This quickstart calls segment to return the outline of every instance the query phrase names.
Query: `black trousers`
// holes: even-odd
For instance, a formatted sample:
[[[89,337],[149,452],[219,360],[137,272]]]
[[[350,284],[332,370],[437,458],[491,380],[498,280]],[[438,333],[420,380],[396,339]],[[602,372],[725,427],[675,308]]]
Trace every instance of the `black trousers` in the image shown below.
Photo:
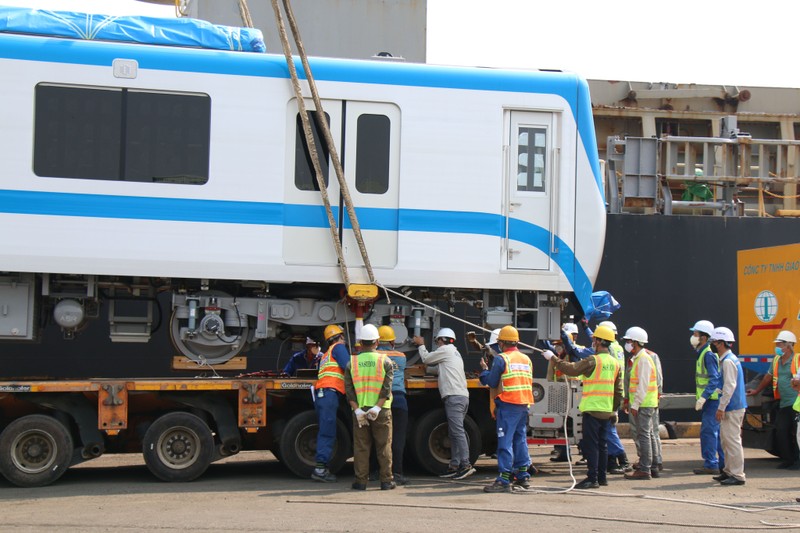
[[[775,424],[776,430],[775,438],[776,438],[775,446],[779,457],[785,462],[789,462],[794,463],[798,461],[798,446],[796,436],[797,430],[796,413],[792,406],[778,408]]]

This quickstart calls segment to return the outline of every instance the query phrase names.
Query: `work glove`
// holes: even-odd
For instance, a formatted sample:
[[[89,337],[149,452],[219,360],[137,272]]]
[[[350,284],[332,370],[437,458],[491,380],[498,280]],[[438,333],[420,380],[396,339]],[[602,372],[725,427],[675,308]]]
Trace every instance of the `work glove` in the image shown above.
[[[369,425],[367,417],[367,413],[362,410],[361,408],[357,408],[354,412],[356,417],[359,428]]]
[[[374,406],[368,410],[366,414],[366,416],[368,419],[373,421],[377,419],[380,413],[381,409],[381,408],[377,406]]]
[[[697,411],[701,411],[707,399],[701,396],[696,402],[695,409]]]
[[[555,355],[552,351],[548,349],[543,351],[542,354],[545,359],[549,361],[549,360],[555,356]]]

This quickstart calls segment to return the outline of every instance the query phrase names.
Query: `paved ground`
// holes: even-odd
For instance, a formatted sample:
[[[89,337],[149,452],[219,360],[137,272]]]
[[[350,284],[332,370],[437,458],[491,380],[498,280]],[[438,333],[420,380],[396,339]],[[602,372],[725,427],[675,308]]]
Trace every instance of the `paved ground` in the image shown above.
[[[335,484],[321,484],[296,478],[284,470],[268,453],[248,452],[213,465],[199,481],[183,484],[161,483],[149,474],[138,455],[106,456],[69,470],[54,486],[22,490],[0,480],[0,531],[183,531],[356,531],[484,531],[488,528],[553,531],[568,527],[580,531],[623,531],[655,526],[659,532],[700,528],[721,527],[732,530],[800,529],[800,505],[794,502],[800,494],[800,472],[774,469],[778,461],[762,451],[746,450],[747,485],[724,489],[708,477],[692,475],[691,469],[700,463],[697,439],[664,441],[665,471],[659,480],[633,482],[611,475],[610,485],[602,490],[547,493],[484,494],[481,487],[493,479],[495,462],[489,458],[479,461],[477,474],[465,482],[452,482],[421,475],[412,475],[412,484],[393,491],[379,491],[376,483],[366,492],[350,491],[352,469],[348,466]],[[550,491],[568,488],[571,482],[566,464],[549,464],[547,448],[531,448],[535,464],[542,465],[542,473],[534,479],[535,488]]]

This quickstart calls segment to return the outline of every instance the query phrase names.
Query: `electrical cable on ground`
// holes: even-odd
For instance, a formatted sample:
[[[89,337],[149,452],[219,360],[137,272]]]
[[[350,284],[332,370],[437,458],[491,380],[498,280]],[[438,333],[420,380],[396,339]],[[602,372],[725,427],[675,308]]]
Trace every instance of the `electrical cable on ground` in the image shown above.
[[[484,513],[494,513],[529,516],[545,516],[557,518],[564,518],[564,514],[540,511],[530,511],[490,508],[477,509],[473,507],[469,507],[405,504],[388,502],[365,502],[318,500],[291,500],[286,500],[287,503],[330,505],[373,506],[385,508],[389,507],[409,509],[443,510],[454,511],[468,511]],[[609,521],[613,522],[651,525],[718,529],[720,524],[711,524],[676,522],[644,520],[616,517],[605,517],[594,515],[581,515],[570,512],[569,519],[581,519],[593,521]],[[768,526],[772,529],[793,529],[800,528],[800,524],[774,524],[760,520],[761,526],[726,525],[724,529],[745,530],[764,530],[764,526]]]

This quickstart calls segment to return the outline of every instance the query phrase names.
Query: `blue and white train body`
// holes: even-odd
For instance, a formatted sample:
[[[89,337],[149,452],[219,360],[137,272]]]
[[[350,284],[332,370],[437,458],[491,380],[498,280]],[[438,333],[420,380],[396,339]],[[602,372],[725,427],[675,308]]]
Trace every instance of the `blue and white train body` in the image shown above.
[[[286,332],[299,333],[350,317],[351,311],[337,302],[342,280],[320,194],[313,178],[285,58],[277,55],[173,46],[0,32],[0,226],[0,320],[0,339],[34,340],[47,314],[70,336],[84,325],[102,301],[122,303],[141,298],[146,308],[135,317],[118,309],[108,310],[112,341],[147,341],[156,294],[172,293],[171,333],[177,347],[190,358],[222,362],[261,340]],[[311,63],[377,281],[417,298],[445,295],[451,301],[480,301],[489,325],[518,315],[516,308],[562,307],[568,296],[587,309],[601,259],[605,228],[605,207],[587,83],[570,73],[433,66],[392,62],[311,58]],[[342,213],[339,187],[332,165],[325,168],[351,282],[369,282],[346,215]],[[376,304],[368,321],[411,327],[418,324],[412,306]],[[541,318],[529,321],[530,330],[542,329]]]

